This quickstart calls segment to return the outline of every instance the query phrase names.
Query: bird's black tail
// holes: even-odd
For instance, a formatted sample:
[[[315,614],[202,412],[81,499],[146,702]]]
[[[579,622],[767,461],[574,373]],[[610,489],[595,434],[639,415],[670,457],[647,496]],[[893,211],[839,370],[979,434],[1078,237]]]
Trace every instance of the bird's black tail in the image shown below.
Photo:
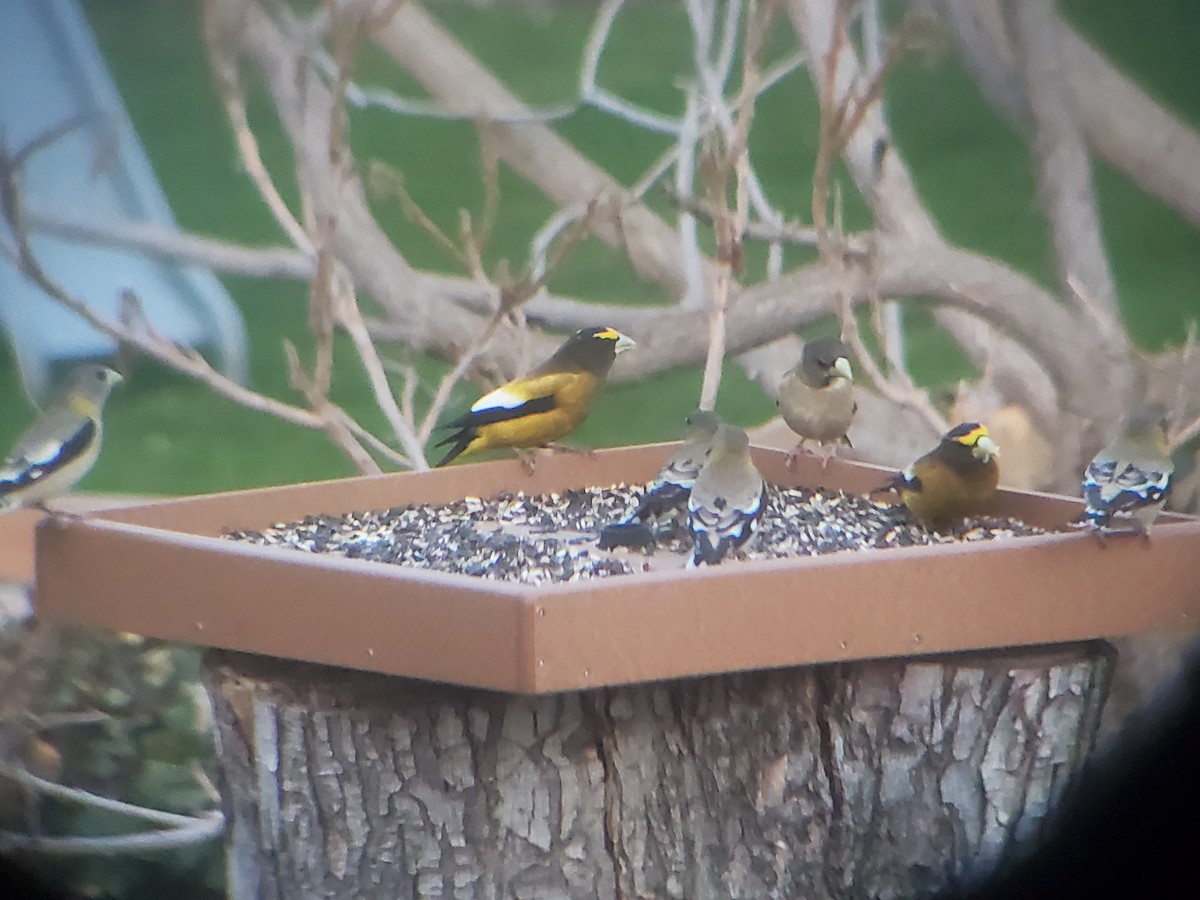
[[[909,479],[905,476],[903,472],[899,472],[894,475],[885,483],[867,492],[868,497],[875,494],[884,493],[890,491],[898,491],[902,488],[911,486]]]
[[[655,543],[655,537],[652,531],[646,524],[630,520],[607,525],[600,532],[597,544],[599,549],[607,550],[622,546],[638,549],[647,549],[653,547]]]
[[[469,426],[460,426],[456,431],[440,441],[435,445],[439,447],[453,444],[449,450],[434,467],[442,467],[448,464],[462,454],[477,436],[477,429]]]

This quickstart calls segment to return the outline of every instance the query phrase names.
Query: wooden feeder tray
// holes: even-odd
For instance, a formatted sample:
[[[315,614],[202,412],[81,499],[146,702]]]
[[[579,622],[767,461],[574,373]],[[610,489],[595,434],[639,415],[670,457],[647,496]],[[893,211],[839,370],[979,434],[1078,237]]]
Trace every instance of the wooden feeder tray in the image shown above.
[[[542,455],[532,477],[515,461],[484,462],[428,472],[365,477],[212,495],[107,511],[78,519],[46,519],[38,526],[36,607],[43,619],[136,633],[181,642],[512,692],[543,693],[706,674],[846,660],[934,654],[974,649],[1056,643],[1166,629],[1195,629],[1200,621],[1200,518],[1161,516],[1150,543],[1135,537],[1110,538],[1103,546],[1094,535],[1073,531],[1000,539],[768,560],[734,560],[712,568],[661,570],[563,583],[530,585],[257,545],[222,538],[231,529],[261,529],[315,515],[441,503],[517,490],[528,495],[652,479],[676,444],[659,444],[576,455]],[[864,493],[883,482],[890,470],[839,459],[823,470],[816,459],[804,458],[789,472],[782,452],[754,448],[755,461],[768,481]],[[1081,511],[1079,499],[1002,489],[994,513],[1045,528],[1061,528]]]

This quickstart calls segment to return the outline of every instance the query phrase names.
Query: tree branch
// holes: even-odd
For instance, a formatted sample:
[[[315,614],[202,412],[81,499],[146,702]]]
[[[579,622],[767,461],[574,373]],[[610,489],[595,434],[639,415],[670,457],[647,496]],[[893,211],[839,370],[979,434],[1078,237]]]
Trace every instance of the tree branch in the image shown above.
[[[625,250],[638,275],[661,284],[676,296],[685,293],[686,281],[678,260],[678,238],[667,224],[641,204],[624,205],[620,200],[626,195],[621,185],[547,127],[538,124],[514,125],[500,122],[493,127],[497,149],[503,159],[559,207],[602,198],[602,214],[595,219],[596,235],[611,246]],[[518,99],[415,2],[406,3],[388,25],[375,34],[375,39],[397,64],[409,71],[434,96],[448,107],[488,118],[490,109],[512,109],[521,105]]]
[[[1071,279],[1078,279],[1089,296],[1108,311],[1116,311],[1116,289],[1101,240],[1099,218],[1091,176],[1090,161],[1058,51],[1061,44],[1060,23],[1050,0],[1024,0],[1008,8],[1017,61],[1032,126],[1031,142],[1038,169],[1039,192],[1052,232],[1061,290],[1069,296]]]
[[[1181,213],[1195,226],[1200,227],[1200,183],[1194,176],[1200,169],[1200,134],[1158,102],[1106,58],[1059,17],[1055,52],[1071,90],[1077,118],[1091,147],[1141,187]],[[1024,128],[1030,122],[1030,113],[1020,81],[1012,44],[997,0],[909,0],[914,7],[935,7],[940,20],[949,23],[963,56],[989,98],[1004,115]]]
[[[50,855],[77,855],[169,849],[204,842],[219,836],[224,831],[225,817],[220,811],[212,811],[199,816],[180,815],[127,803],[43,779],[17,766],[0,762],[0,775],[26,788],[48,796],[96,809],[140,819],[163,827],[168,830],[108,837],[72,838],[45,837],[0,831],[0,852],[24,851]]]

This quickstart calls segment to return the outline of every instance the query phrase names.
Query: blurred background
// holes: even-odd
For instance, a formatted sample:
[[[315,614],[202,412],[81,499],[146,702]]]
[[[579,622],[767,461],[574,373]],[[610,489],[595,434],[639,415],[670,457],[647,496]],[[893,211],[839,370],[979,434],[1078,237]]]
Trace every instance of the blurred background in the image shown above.
[[[243,171],[207,63],[199,5],[159,0],[93,0],[82,7],[176,218],[184,230],[259,246],[280,243],[279,230]],[[1037,203],[1035,170],[1023,138],[986,100],[945,37],[940,47],[904,56],[886,83],[887,112],[895,140],[912,170],[922,199],[950,241],[1003,260],[1050,286],[1054,280],[1054,256],[1047,225]],[[264,485],[352,474],[353,465],[322,433],[285,424],[221,399],[203,385],[141,358],[109,407],[105,451],[82,489],[171,495]],[[1097,157],[1093,170],[1104,238],[1125,324],[1139,346],[1153,351],[1182,341],[1200,303],[1200,231]],[[429,6],[443,24],[531,105],[569,102],[594,11],[591,3],[513,2],[440,2]],[[1191,49],[1200,31],[1200,10],[1185,0],[1160,0],[1136,12],[1117,0],[1070,0],[1059,7],[1070,23],[1174,114],[1194,126],[1200,118],[1200,96]],[[350,108],[350,139],[361,167],[376,158],[403,173],[409,193],[441,228],[453,234],[460,209],[479,210],[482,200],[478,142],[471,123]],[[679,114],[682,98],[677,83],[689,67],[691,40],[685,14],[677,2],[631,3],[616,22],[601,71],[610,88],[664,113]],[[786,217],[809,220],[810,182],[816,148],[814,92],[807,73],[798,69],[762,96],[751,141],[757,171]],[[307,285],[300,281],[225,276],[222,281],[246,320],[250,384],[262,393],[302,402],[288,381],[283,340],[311,346],[306,325]],[[613,384],[575,438],[583,445],[604,446],[674,438],[699,392],[699,366],[660,372],[643,384]],[[668,144],[667,139],[588,106],[554,123],[559,132],[618,179],[636,179]],[[585,299],[667,302],[660,287],[613,263],[614,251],[592,240],[579,247],[556,273],[553,288]],[[500,168],[501,199],[487,261],[527,259],[530,238],[553,210],[544,196],[504,166]],[[924,311],[909,315],[911,367],[919,383],[950,388],[972,369],[960,353],[949,352]],[[258,79],[248,79],[249,115],[266,161],[288,201],[296,201],[290,148]],[[371,208],[405,258],[418,268],[453,269],[427,232],[385,198]],[[728,365],[717,407],[738,424],[757,425],[773,414],[773,399]],[[0,360],[0,441],[10,442],[33,415],[8,351]],[[359,365],[338,367],[333,395],[366,423],[381,425]],[[359,64],[358,79],[421,95],[411,82],[368,51]],[[452,410],[470,403],[479,388],[460,385]],[[848,201],[849,227],[866,224],[862,206]],[[669,212],[668,200],[651,194],[650,204]],[[446,365],[435,360],[421,363],[433,375]]]
[[[850,6],[852,40],[869,58],[868,6],[888,36],[904,37],[880,81],[891,144],[910,170],[920,201],[948,244],[1006,264],[1072,309],[1063,276],[1063,254],[1040,196],[1036,141],[1008,115],[939,3],[895,2]],[[206,27],[202,4],[160,0],[83,0],[82,13],[181,232],[254,248],[296,250],[248,176],[210,60],[210,47],[221,43],[219,14]],[[501,161],[490,184],[486,127],[434,104],[413,114],[367,104],[349,90],[344,134],[372,216],[411,269],[524,288],[532,244],[562,206]],[[128,379],[107,406],[104,453],[80,489],[127,494],[178,495],[353,475],[360,467],[321,429],[292,424],[225,398],[201,381],[126,347],[119,362]],[[212,768],[193,657],[122,637],[46,663],[38,670],[56,690],[38,701],[40,711],[103,707],[121,716],[45,741],[76,784],[189,812],[212,801],[195,768]],[[1149,191],[1093,147],[1088,177],[1119,324],[1136,350],[1118,365],[1082,351],[1073,364],[1132,396],[1148,384],[1173,404],[1180,428],[1200,413],[1190,388],[1198,362],[1185,344],[1200,312],[1200,230],[1185,197],[1177,205]],[[629,115],[578,101],[580,68],[596,30],[597,4],[568,0],[436,0],[422,8],[523,102],[547,115],[529,125],[551,129],[626,188],[646,177],[677,139]],[[1200,6],[1190,0],[1063,0],[1046,6],[1188,131],[1200,128]],[[822,142],[817,94],[792,24],[781,12],[764,36],[763,67],[780,75],[757,99],[749,142],[754,174],[783,224],[812,230],[813,176]],[[684,121],[696,68],[696,24],[682,1],[641,0],[617,5],[596,77],[607,91],[666,120]],[[306,407],[289,368],[288,341],[305,367],[320,355],[310,278],[224,273],[217,283],[189,283],[178,290],[227,295],[244,325],[245,384],[267,397]],[[676,439],[701,393],[702,355],[682,365],[620,370],[572,441],[593,447]],[[1019,408],[1021,384],[991,383],[988,358],[952,339],[926,303],[912,302],[896,313],[907,371],[940,412]],[[220,851],[210,843],[168,857],[71,860],[62,870],[91,896],[221,896]],[[544,283],[554,298],[670,311],[681,292],[630,263],[621,245],[585,237],[570,245]],[[388,333],[360,273],[351,271],[396,395],[412,377],[412,409],[419,420],[459,350],[435,335],[406,334],[403,315]],[[312,206],[268,75],[243,60],[239,84],[247,126],[284,202],[300,222]],[[1045,465],[1028,485],[1067,490],[1120,408],[1083,412],[1066,402],[1032,399],[1028,420],[1064,465]],[[427,104],[431,93],[371,41],[341,45],[333,28],[324,76]],[[340,327],[333,332],[330,399],[400,452],[351,337]],[[760,427],[775,414],[768,366],[725,363],[716,405],[727,420]],[[0,344],[0,442],[7,448],[35,411],[12,340]],[[745,281],[762,283],[821,258],[816,242],[745,242]],[[852,171],[838,163],[831,171],[845,232],[865,232],[879,218]],[[540,295],[512,326],[529,332],[534,362],[568,330]],[[485,348],[470,377],[448,387],[445,415],[461,412],[513,359],[489,357]],[[644,207],[683,230],[677,178],[668,164],[644,195]],[[917,422],[905,443],[909,409],[866,444],[930,445],[930,422]],[[838,317],[827,303],[778,336],[838,333]],[[111,829],[110,819],[49,808],[47,821],[75,833]],[[113,171],[102,143],[76,155],[84,185]],[[1084,347],[1098,328],[1083,304],[1072,328],[1051,337],[1059,345]],[[460,237],[463,209],[476,227],[495,216],[473,268]],[[313,23],[321,4],[263,5],[273,21]],[[710,255],[716,243],[702,213],[693,248]],[[866,309],[858,314],[871,350],[881,346]],[[19,78],[10,59],[1,70],[20,106]],[[708,144],[692,157],[702,194]],[[693,3],[721,24],[729,6]],[[636,353],[654,355],[653,325],[647,327]],[[139,310],[154,322],[156,298],[143,294]],[[1163,146],[1164,170],[1188,151]],[[1183,442],[1178,464],[1190,470],[1194,445]],[[486,305],[466,303],[479,324],[489,320]],[[394,458],[376,453],[374,462],[386,471],[399,467]],[[7,154],[18,150],[13,127],[4,126]],[[244,339],[226,319],[226,345]],[[216,352],[216,368],[242,375]],[[980,378],[987,389],[962,388]]]

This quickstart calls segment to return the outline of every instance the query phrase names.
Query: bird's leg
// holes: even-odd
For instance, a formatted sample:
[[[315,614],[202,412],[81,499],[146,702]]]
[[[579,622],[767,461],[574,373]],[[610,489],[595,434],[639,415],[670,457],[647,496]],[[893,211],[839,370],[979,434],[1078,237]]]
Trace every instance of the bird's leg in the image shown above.
[[[527,475],[532,476],[534,473],[536,465],[536,450],[521,448],[514,448],[517,458],[521,464]]]
[[[806,451],[806,438],[801,438],[791,450],[789,450],[785,458],[785,467],[790,471],[795,469],[797,459],[801,453]]]
[[[1134,527],[1134,531],[1140,534],[1143,539],[1144,544],[1148,547],[1151,543],[1150,526],[1140,518],[1133,518]]]
[[[821,444],[819,455],[821,459],[821,465],[823,471],[826,468],[830,460],[836,455],[837,449],[837,444],[835,443]]]

